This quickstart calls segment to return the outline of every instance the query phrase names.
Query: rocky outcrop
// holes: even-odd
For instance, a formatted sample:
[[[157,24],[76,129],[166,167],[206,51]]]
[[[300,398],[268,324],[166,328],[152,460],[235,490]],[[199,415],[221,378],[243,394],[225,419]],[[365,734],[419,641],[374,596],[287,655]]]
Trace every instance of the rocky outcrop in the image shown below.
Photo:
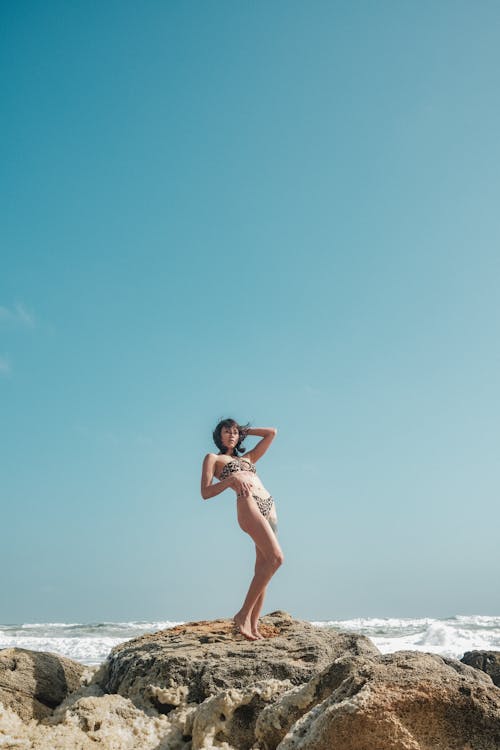
[[[305,714],[328,698],[337,690],[344,680],[352,676],[353,660],[349,658],[340,658],[305,684],[292,689],[285,694],[276,702],[268,706],[260,713],[256,723],[256,737],[262,747],[266,750],[277,747],[292,726]],[[367,660],[371,661],[372,656],[360,658],[359,664],[365,664]]]
[[[413,652],[398,652],[368,660],[357,657],[344,657],[335,661],[316,682],[320,685],[329,682],[334,688],[329,696],[305,713],[288,728],[286,720],[282,729],[289,729],[277,746],[272,720],[277,715],[278,720],[291,712],[280,710],[280,702],[260,717],[257,726],[260,748],[287,750],[348,750],[497,750],[500,746],[500,693],[488,676],[453,659],[444,659],[436,655]],[[301,704],[302,696],[308,689],[298,689],[294,697],[285,695],[281,700],[292,708]]]
[[[465,653],[461,660],[465,664],[469,665],[486,673],[490,676],[495,685],[500,686],[500,652],[496,651],[474,650]]]
[[[198,703],[224,689],[242,689],[264,680],[289,680],[294,686],[306,682],[340,655],[347,654],[368,656],[380,653],[366,636],[313,627],[310,623],[295,620],[286,612],[275,612],[262,618],[260,629],[266,637],[259,641],[248,641],[239,634],[234,634],[231,621],[221,620],[186,624],[136,638],[114,648],[97,679],[104,691],[128,697],[139,707],[147,710],[151,707],[166,714],[178,705],[189,702]]]
[[[59,705],[68,694],[76,690],[80,685],[85,669],[82,665],[67,658],[47,652],[36,652],[19,648],[8,648],[0,651],[0,701],[6,707],[10,707],[24,720],[41,719],[49,715],[55,707]]]
[[[103,750],[332,750],[500,750],[500,691],[488,675],[461,662],[429,654],[406,651],[382,656],[368,639],[351,634],[319,629],[279,612],[263,618],[264,641],[250,642],[232,632],[229,621],[191,623],[130,641],[114,649],[106,663],[93,675],[75,676],[76,689],[53,708],[45,703],[48,713],[42,718],[22,721],[19,714],[0,705],[0,745],[3,750],[88,750],[98,746]],[[64,692],[60,688],[50,698],[54,704]],[[27,652],[32,658],[42,655]]]

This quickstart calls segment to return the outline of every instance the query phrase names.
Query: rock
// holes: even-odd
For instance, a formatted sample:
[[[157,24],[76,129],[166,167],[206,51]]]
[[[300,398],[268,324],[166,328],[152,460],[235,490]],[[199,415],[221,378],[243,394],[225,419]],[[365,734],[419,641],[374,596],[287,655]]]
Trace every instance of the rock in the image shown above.
[[[267,680],[242,690],[234,689],[225,690],[205,700],[195,711],[193,716],[192,739],[192,750],[200,750],[206,747],[225,747],[229,745],[237,750],[249,750],[254,747],[255,739],[255,723],[262,709],[292,686],[289,681]]]
[[[0,747],[4,750],[95,750],[96,746],[102,750],[168,750],[190,750],[190,743],[182,737],[182,728],[186,723],[187,708],[182,708],[183,716],[170,718],[165,716],[150,717],[135,707],[130,700],[117,695],[94,695],[95,686],[84,689],[78,699],[69,701],[66,707],[59,706],[50,717],[40,722],[33,721],[24,722],[11,710],[2,711],[0,703]]]
[[[320,629],[278,611],[264,618],[262,628],[267,636],[264,641],[249,642],[232,632],[231,622],[224,620],[189,624],[137,638],[114,649],[109,659],[96,671],[57,656],[18,649],[0,651],[0,687],[14,709],[0,705],[0,747],[4,750],[91,750],[97,746],[103,750],[334,750],[500,750],[500,691],[486,673],[460,662],[430,654],[409,652],[381,655],[368,639],[352,634]],[[65,677],[71,666],[77,670],[71,681]]]
[[[49,652],[39,652],[18,648],[0,649],[0,701],[6,707],[10,707],[24,720],[41,719],[49,715],[64,699],[67,695],[78,688],[84,675],[88,672],[88,668],[70,659]]]
[[[264,680],[289,680],[294,685],[305,683],[339,656],[347,653],[369,657],[380,653],[366,636],[314,627],[309,623],[296,620],[284,612],[275,612],[261,619],[261,629],[266,638],[258,641],[248,641],[239,634],[234,634],[231,620],[220,620],[189,623],[139,637],[115,647],[95,679],[106,692],[129,697],[135,705],[146,710],[153,708],[166,715],[177,706],[190,702],[198,703],[222,690],[233,688],[240,690]]]
[[[436,655],[416,652],[398,652],[370,659],[346,656],[338,659],[322,674],[316,685],[330,681],[334,691],[296,721],[278,745],[274,733],[265,731],[264,715],[256,722],[260,748],[284,750],[406,750],[496,750],[500,747],[500,692],[488,676],[453,659],[444,659]],[[272,710],[288,701],[293,712],[294,703],[286,693]],[[299,705],[301,696],[299,689],[295,704]],[[322,692],[315,686],[320,698]]]
[[[278,701],[264,708],[257,718],[255,733],[259,746],[266,750],[275,749],[294,723],[315,706],[330,696],[352,672],[352,661],[348,659],[341,659],[328,667],[305,684],[294,688],[285,693]],[[361,663],[365,663],[364,657]]]
[[[466,652],[461,660],[463,663],[483,671],[489,675],[496,686],[500,687],[500,652],[496,651],[474,650],[475,651]]]
[[[56,726],[64,725],[73,729],[79,729],[86,739],[92,741],[92,746],[116,747],[116,750],[121,750],[125,748],[136,748],[140,750],[147,748],[156,748],[162,738],[168,733],[170,722],[164,717],[151,717],[135,707],[131,701],[118,695],[110,695],[102,696],[86,695],[73,702],[63,710],[57,709],[56,715],[50,719],[50,724]]]

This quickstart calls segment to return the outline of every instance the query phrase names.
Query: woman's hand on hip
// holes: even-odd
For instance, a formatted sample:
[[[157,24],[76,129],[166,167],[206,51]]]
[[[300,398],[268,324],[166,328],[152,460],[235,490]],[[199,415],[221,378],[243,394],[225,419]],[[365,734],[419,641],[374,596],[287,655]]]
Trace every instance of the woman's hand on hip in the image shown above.
[[[251,495],[252,483],[249,479],[238,476],[236,473],[231,476],[231,486],[236,492],[238,496],[246,496]]]

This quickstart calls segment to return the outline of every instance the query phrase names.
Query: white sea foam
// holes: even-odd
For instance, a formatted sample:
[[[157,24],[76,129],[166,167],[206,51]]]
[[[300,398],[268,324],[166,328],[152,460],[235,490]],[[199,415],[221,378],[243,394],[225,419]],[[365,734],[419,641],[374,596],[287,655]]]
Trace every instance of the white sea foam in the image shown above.
[[[500,621],[500,617],[496,616],[475,615],[463,616],[459,615],[454,618],[459,622],[465,624],[486,626],[491,625],[498,628]]]
[[[422,618],[358,618],[347,620],[339,620],[312,622],[317,626],[357,632],[368,636],[383,653],[390,653],[401,650],[414,650],[433,653],[460,659],[467,650],[500,650],[500,616],[470,615],[462,615],[444,619]]]
[[[7,638],[5,636],[0,639],[0,648],[18,647],[38,651],[47,651],[59,654],[88,665],[99,664],[104,660],[114,646],[128,639],[96,638],[56,638]]]
[[[60,623],[56,622],[54,623],[25,623],[20,626],[23,629],[32,629],[43,628],[41,629],[50,628],[64,628],[77,627],[83,625],[80,623]]]
[[[26,623],[0,626],[0,648],[16,647],[39,651],[48,651],[59,654],[88,665],[96,665],[105,660],[112,648],[118,644],[149,632],[154,632],[175,626],[180,622],[167,620],[154,622],[139,621],[90,623]]]

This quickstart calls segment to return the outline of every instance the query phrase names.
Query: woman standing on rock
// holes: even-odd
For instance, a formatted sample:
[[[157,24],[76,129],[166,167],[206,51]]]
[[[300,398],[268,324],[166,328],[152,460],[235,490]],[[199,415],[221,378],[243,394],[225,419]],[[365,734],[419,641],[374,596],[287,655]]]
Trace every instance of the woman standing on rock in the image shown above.
[[[229,487],[235,490],[237,499],[237,515],[239,526],[255,541],[256,553],[255,572],[245,599],[241,608],[233,618],[235,625],[241,634],[250,640],[264,638],[258,628],[258,621],[262,607],[267,586],[271,578],[282,563],[284,558],[276,536],[277,520],[273,498],[266,490],[256,473],[255,463],[266,453],[277,433],[276,428],[251,428],[239,425],[235,420],[228,418],[219,422],[213,433],[214,442],[219,449],[219,454],[207,453],[203,462],[201,484],[201,494],[204,500],[219,494]],[[247,435],[254,435],[262,438],[252,450],[239,457],[239,452],[243,452],[242,444]],[[212,484],[214,476],[219,480],[217,484]]]

